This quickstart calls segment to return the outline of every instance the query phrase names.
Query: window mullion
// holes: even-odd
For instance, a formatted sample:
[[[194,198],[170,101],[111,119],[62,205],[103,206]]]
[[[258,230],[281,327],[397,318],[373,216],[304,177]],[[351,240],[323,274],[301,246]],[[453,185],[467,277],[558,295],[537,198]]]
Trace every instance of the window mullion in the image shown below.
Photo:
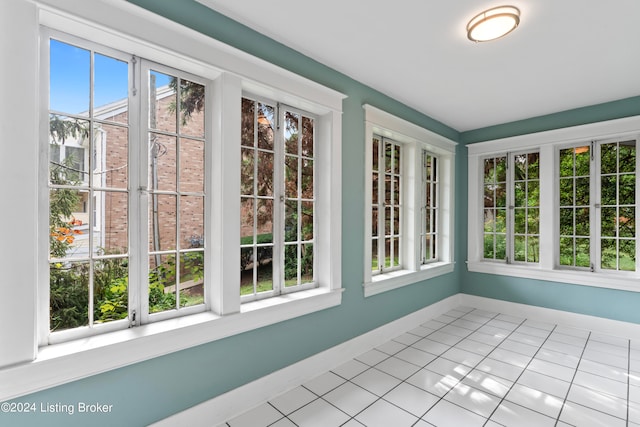
[[[284,172],[285,158],[284,149],[285,139],[284,134],[286,126],[285,123],[285,111],[278,102],[276,109],[276,128],[274,146],[273,176],[274,186],[273,193],[274,197],[273,254],[273,291],[275,295],[280,294],[283,288],[284,277],[285,231],[285,204],[286,198],[284,182]]]
[[[601,252],[600,247],[601,225],[601,190],[600,185],[601,181],[600,170],[600,152],[601,146],[598,142],[590,141],[590,168],[589,173],[590,177],[589,186],[590,202],[589,206],[590,216],[590,231],[589,235],[590,245],[590,270],[593,272],[601,272],[600,266]]]

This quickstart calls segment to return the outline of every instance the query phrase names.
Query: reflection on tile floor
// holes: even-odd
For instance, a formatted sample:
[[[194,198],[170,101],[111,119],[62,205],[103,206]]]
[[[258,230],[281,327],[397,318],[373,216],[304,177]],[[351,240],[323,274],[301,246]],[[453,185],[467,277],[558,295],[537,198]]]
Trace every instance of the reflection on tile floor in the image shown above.
[[[335,426],[355,427],[500,426],[536,427],[553,426],[619,426],[640,427],[640,339],[628,339],[544,322],[539,319],[527,319],[460,306],[328,372],[229,421],[222,426],[238,427]]]

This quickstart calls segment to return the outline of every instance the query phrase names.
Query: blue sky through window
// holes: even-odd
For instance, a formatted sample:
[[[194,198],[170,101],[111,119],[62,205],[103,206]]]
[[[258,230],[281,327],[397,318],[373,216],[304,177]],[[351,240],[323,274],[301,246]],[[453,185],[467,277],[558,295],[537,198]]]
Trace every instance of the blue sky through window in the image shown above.
[[[91,72],[91,51],[56,40],[51,39],[50,44],[50,109],[64,113],[75,114],[85,113],[89,111]],[[96,52],[94,56],[94,107],[97,108],[127,98],[129,86],[128,79],[128,63]],[[162,86],[169,83],[169,76],[157,74],[156,86]]]

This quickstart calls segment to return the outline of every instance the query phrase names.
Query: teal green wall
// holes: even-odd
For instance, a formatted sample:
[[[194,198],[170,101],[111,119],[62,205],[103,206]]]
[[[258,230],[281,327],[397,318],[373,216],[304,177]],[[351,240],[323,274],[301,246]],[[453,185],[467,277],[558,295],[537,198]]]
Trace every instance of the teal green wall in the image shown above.
[[[640,97],[460,134],[455,130],[241,25],[206,8],[193,0],[129,0],[134,3],[228,44],[346,94],[343,109],[342,285],[346,289],[340,306],[101,374],[19,398],[16,402],[52,403],[99,402],[113,404],[113,411],[107,415],[26,414],[13,417],[0,413],[0,425],[41,426],[130,426],[145,425],[202,402],[462,291],[470,294],[635,322],[640,322],[634,306],[640,306],[640,294],[571,285],[468,273],[465,269],[467,221],[467,174],[466,143],[631,115],[640,114]],[[454,273],[364,299],[362,290],[364,191],[364,122],[363,104],[373,105],[456,141],[461,141],[456,153],[456,268]]]
[[[461,273],[461,292],[468,294],[578,313],[636,323],[640,323],[640,292],[632,292],[595,287],[486,274],[468,272],[465,268]],[[576,109],[461,133],[460,137],[461,145],[507,137],[620,118],[640,115],[640,96],[610,102]],[[464,181],[466,195],[466,180],[467,166],[461,155],[457,164],[457,176]],[[467,203],[464,203],[464,211],[458,211],[460,221],[458,223],[466,236]],[[466,259],[466,238],[457,241],[460,256],[457,261]]]

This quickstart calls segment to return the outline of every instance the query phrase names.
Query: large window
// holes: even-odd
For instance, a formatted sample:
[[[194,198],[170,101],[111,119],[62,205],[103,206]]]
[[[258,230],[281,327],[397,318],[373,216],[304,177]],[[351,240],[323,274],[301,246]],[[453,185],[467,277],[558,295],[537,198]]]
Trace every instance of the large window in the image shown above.
[[[244,97],[242,101],[241,180],[240,184],[241,220],[240,268],[241,272],[240,292],[244,301],[267,297],[314,286],[314,220],[315,216],[314,167],[314,146],[315,120],[311,115],[280,104],[259,101]]]
[[[618,271],[636,271],[636,246],[637,238],[636,215],[637,205],[636,196],[637,178],[636,139],[617,139],[559,149],[558,167],[559,183],[559,266],[588,268],[593,271],[599,270]]]
[[[161,318],[180,313],[184,307],[204,305],[204,251],[205,161],[205,83],[185,78],[185,74],[123,53],[61,35],[54,35],[49,41],[50,74],[49,85],[49,313],[49,329],[54,332],[82,327],[85,334],[110,324],[123,328],[153,320],[152,313],[166,312]],[[140,94],[129,93],[134,81],[142,81]],[[132,231],[141,235],[141,239],[129,239]],[[147,159],[143,162],[130,162],[131,158]],[[136,120],[138,110],[143,115]],[[131,188],[142,189],[131,193]]]
[[[606,122],[544,133],[469,145],[469,269],[473,271],[640,291],[636,284],[639,271],[637,265],[639,250],[637,242],[638,192],[637,119],[631,118],[624,121]],[[524,151],[505,154],[506,150],[517,145]]]
[[[539,259],[539,202],[540,198],[539,175],[539,152],[529,152],[487,157],[483,161],[483,220],[484,224],[483,241],[483,259],[488,260],[500,260],[509,263],[537,263]]]
[[[454,143],[417,126],[367,105],[365,109],[367,120],[365,205],[367,214],[365,220],[365,296],[371,295],[407,285],[452,271],[453,199],[453,163]]]

